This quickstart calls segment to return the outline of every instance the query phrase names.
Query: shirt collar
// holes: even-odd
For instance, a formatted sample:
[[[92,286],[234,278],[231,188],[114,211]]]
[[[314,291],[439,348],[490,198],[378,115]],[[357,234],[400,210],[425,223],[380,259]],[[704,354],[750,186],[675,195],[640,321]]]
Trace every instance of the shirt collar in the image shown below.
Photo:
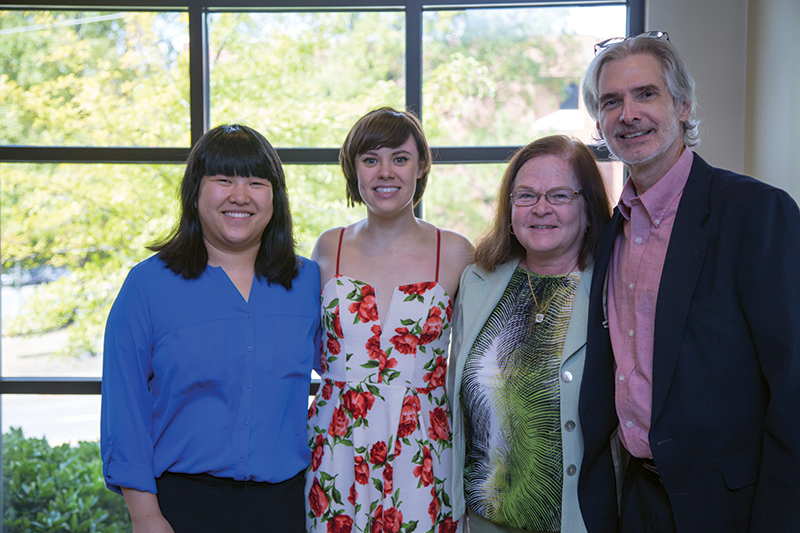
[[[652,223],[655,219],[662,220],[673,201],[681,194],[688,180],[693,160],[693,153],[689,148],[685,148],[678,159],[668,172],[643,194],[638,196],[632,179],[626,180],[618,204],[618,208],[623,217],[630,221],[632,203],[641,203]]]

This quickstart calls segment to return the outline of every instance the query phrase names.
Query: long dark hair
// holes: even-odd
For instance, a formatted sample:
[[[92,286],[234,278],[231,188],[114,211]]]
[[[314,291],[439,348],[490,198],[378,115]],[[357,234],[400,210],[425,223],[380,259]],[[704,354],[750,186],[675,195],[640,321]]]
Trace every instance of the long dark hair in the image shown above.
[[[539,156],[552,155],[564,158],[568,163],[578,183],[585,201],[588,227],[581,243],[578,266],[583,271],[593,262],[602,227],[610,220],[611,212],[610,202],[603,178],[593,154],[582,141],[563,135],[554,135],[541,138],[519,149],[510,160],[499,187],[494,223],[478,242],[475,253],[475,259],[479,266],[489,271],[494,271],[496,267],[511,260],[523,257],[526,252],[523,246],[509,230],[512,209],[510,198],[518,172],[527,161]]]
[[[197,279],[204,271],[209,260],[197,206],[201,181],[204,176],[224,175],[229,176],[257,177],[269,180],[272,186],[273,198],[273,214],[261,237],[261,243],[255,262],[255,273],[259,279],[266,278],[269,283],[277,283],[289,289],[299,270],[299,262],[295,252],[291,216],[283,168],[276,151],[264,136],[247,126],[234,124],[217,126],[205,133],[198,141],[190,152],[181,186],[181,214],[178,223],[166,240],[148,247],[155,252],[168,268],[185,279]]]

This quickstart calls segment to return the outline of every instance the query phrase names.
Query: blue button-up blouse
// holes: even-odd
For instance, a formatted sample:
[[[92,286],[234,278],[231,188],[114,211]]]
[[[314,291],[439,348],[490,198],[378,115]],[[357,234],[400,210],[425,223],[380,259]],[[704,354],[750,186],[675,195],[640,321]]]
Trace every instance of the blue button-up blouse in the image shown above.
[[[280,482],[295,476],[311,462],[306,436],[306,424],[311,367],[319,350],[319,272],[317,264],[305,258],[291,290],[255,277],[248,302],[244,300],[221,267],[208,267],[198,279],[186,280],[170,271],[155,255],[132,268],[110,312],[105,333],[102,389],[101,448],[106,486],[119,493],[121,486],[156,493],[155,479],[164,472],[201,473],[238,480]]]

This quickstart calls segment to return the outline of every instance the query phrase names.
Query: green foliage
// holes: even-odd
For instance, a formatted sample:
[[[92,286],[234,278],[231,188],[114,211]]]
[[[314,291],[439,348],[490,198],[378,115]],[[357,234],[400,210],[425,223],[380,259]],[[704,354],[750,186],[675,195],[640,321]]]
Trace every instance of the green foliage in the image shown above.
[[[3,436],[3,524],[5,533],[86,532],[112,533],[131,530],[129,517],[123,498],[107,489],[104,484],[98,442],[82,442],[73,447],[68,444],[51,447],[45,439],[25,438],[20,428],[13,428]]]
[[[189,146],[188,16],[182,12],[0,11],[0,120],[0,144],[75,146]],[[3,321],[4,335],[31,335],[67,327],[70,339],[61,352],[69,357],[100,354],[103,328],[110,306],[129,268],[151,254],[145,247],[168,234],[178,217],[177,188],[184,169],[169,165],[44,164],[4,164],[0,166],[0,219],[3,268],[64,267],[70,274],[57,281],[40,285],[19,316]],[[355,119],[380,105],[405,105],[405,14],[400,11],[211,13],[208,17],[211,124],[242,122],[263,132],[276,147],[338,147]],[[529,124],[556,109],[568,84],[578,82],[584,66],[575,54],[576,38],[559,29],[569,14],[561,8],[430,11],[423,15],[423,122],[431,145],[523,144],[542,132],[531,131]],[[476,239],[491,218],[496,187],[504,165],[435,166],[424,202],[427,219]],[[308,257],[319,234],[329,228],[351,223],[365,216],[363,208],[346,209],[343,178],[339,166],[287,166],[286,172],[298,251]]]

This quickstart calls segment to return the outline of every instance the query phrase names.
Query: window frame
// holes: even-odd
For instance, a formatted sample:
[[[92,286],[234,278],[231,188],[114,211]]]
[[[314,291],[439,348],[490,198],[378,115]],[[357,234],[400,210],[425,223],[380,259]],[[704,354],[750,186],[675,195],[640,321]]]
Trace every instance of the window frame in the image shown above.
[[[555,3],[551,0],[404,0],[293,0],[290,7],[287,0],[137,0],[113,3],[106,0],[84,0],[55,2],[29,0],[0,3],[0,10],[139,11],[171,11],[188,12],[189,20],[190,117],[192,146],[209,128],[210,95],[207,62],[207,16],[211,13],[245,11],[268,12],[358,11],[371,10],[403,10],[406,17],[406,78],[405,83],[406,107],[422,114],[422,69],[423,61],[422,38],[423,17],[424,11],[549,6]],[[0,163],[184,164],[191,147],[79,147],[0,145]],[[77,378],[4,377],[0,366],[0,408],[4,394],[98,395],[101,391],[101,377]],[[433,146],[435,164],[505,163],[520,146]],[[338,164],[338,148],[275,148],[285,165],[301,165]],[[555,4],[585,7],[606,6],[627,6],[627,35],[634,35],[644,31],[644,0],[582,0],[577,2],[563,1]],[[608,151],[592,146],[600,161],[609,161]],[[312,395],[318,384],[312,384]]]

